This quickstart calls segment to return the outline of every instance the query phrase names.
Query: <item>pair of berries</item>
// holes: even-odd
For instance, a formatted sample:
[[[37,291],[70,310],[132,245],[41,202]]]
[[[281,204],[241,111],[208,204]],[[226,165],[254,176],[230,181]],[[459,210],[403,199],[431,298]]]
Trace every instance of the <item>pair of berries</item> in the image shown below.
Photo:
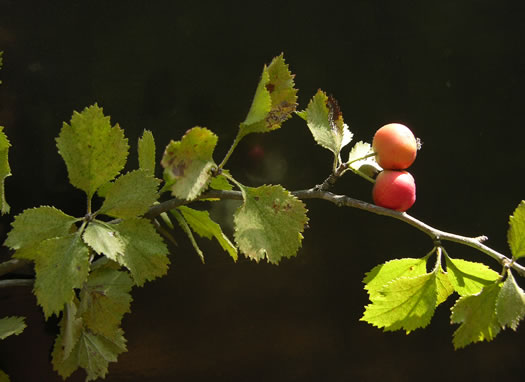
[[[403,212],[409,209],[414,203],[416,199],[415,181],[411,174],[404,170],[408,168],[415,160],[418,148],[418,143],[415,137],[409,128],[401,124],[392,123],[384,126],[377,130],[374,136],[372,147],[376,155],[376,161],[384,169],[377,177],[372,192],[374,203],[379,206]]]

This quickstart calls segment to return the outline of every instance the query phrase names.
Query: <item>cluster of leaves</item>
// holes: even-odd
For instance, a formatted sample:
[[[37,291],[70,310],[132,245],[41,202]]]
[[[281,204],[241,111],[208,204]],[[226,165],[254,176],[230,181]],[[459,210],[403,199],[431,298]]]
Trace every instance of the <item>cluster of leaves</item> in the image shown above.
[[[60,329],[52,354],[52,362],[56,371],[65,379],[79,368],[85,369],[88,381],[106,376],[109,362],[115,362],[119,354],[127,350],[121,323],[124,314],[130,311],[132,288],[166,274],[169,266],[168,249],[158,232],[173,241],[171,231],[177,225],[186,233],[203,262],[204,256],[195,237],[215,238],[221,247],[236,261],[239,253],[255,261],[265,260],[274,264],[296,255],[302,243],[302,234],[308,221],[304,203],[280,185],[248,186],[240,183],[225,166],[240,141],[249,134],[275,131],[295,113],[305,120],[316,142],[334,154],[331,177],[318,188],[324,189],[349,170],[370,181],[381,168],[376,164],[370,143],[358,142],[349,150],[348,160],[342,161],[342,151],[353,139],[336,99],[319,90],[303,111],[297,112],[297,96],[293,77],[281,54],[264,67],[250,108],[229,151],[219,164],[212,158],[219,139],[211,130],[198,126],[188,130],[180,140],[170,142],[164,151],[161,162],[164,184],[159,192],[161,181],[155,178],[155,142],[151,132],[145,130],[138,143],[139,168],[123,174],[129,151],[128,141],[119,125],[111,126],[110,120],[96,104],[72,115],[71,123],[65,122],[55,143],[66,165],[70,183],[86,194],[86,216],[74,217],[49,205],[26,210],[15,218],[5,244],[15,251],[13,257],[33,261],[36,275],[34,292],[47,320],[52,315],[61,316]],[[372,269],[364,279],[371,302],[361,319],[385,330],[404,330],[408,332],[428,325],[436,307],[456,291],[460,296],[452,310],[452,322],[461,324],[454,336],[454,347],[459,348],[473,342],[492,339],[502,327],[515,329],[525,314],[525,295],[516,282],[508,265],[500,275],[482,264],[450,258],[440,243],[426,257],[393,260]],[[209,188],[221,191],[239,190],[243,201],[233,215],[234,227],[233,241],[228,238],[207,211],[187,206],[200,200],[218,202],[205,196]],[[525,256],[525,202],[511,216],[509,242],[514,261]],[[3,196],[3,180],[10,174],[7,159],[8,140],[0,129],[0,172],[2,213],[9,210]],[[22,317],[0,320],[0,338],[21,331],[24,326]],[[155,216],[150,214],[163,193],[173,195],[180,203],[168,211]],[[436,260],[431,271],[427,271],[429,259],[435,254]]]
[[[371,302],[366,308],[362,320],[387,331],[404,330],[408,333],[416,329],[425,327],[429,324],[437,306],[446,301],[451,294],[455,292],[460,296],[451,310],[451,322],[460,324],[453,336],[453,346],[457,349],[475,342],[492,340],[501,330],[507,327],[516,330],[519,322],[525,315],[525,293],[517,284],[510,268],[504,268],[504,272],[499,274],[481,263],[451,258],[442,246],[436,246],[429,254],[422,258],[408,258],[392,260],[374,267],[363,280]],[[509,232],[509,243],[515,260],[525,255],[525,242],[521,233],[525,227],[525,202],[521,202],[511,218]],[[432,253],[436,253],[436,261],[431,271],[427,272],[428,260]],[[442,253],[445,258],[446,273],[443,269]]]

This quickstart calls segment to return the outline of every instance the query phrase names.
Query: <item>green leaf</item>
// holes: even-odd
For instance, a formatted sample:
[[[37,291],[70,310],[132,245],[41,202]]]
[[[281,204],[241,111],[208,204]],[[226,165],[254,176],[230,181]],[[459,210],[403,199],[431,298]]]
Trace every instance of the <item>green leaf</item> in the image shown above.
[[[212,179],[210,183],[210,187],[216,190],[231,190],[234,188],[233,187],[229,182],[226,176],[222,175],[217,176],[213,178]],[[229,172],[228,171],[223,169],[222,172],[225,173],[229,174]]]
[[[525,201],[522,201],[511,216],[509,220],[508,241],[513,257],[513,258],[517,259],[525,256]]]
[[[203,263],[205,263],[204,254],[197,243],[190,227],[188,223],[182,214],[178,209],[174,209],[169,211],[176,219],[179,225],[184,232],[188,237],[192,245]]]
[[[265,66],[260,80],[251,106],[245,121],[240,124],[238,140],[249,133],[262,133],[271,131],[280,128],[282,123],[288,119],[295,110],[297,105],[297,91],[294,87],[294,75],[290,72],[282,54],[274,58],[268,67]]]
[[[116,362],[119,354],[126,351],[126,341],[123,336],[123,332],[120,328],[109,337],[98,335],[84,328],[72,352],[66,358],[63,348],[63,332],[58,336],[53,350],[52,357],[53,367],[64,379],[68,377],[79,367],[85,369],[87,376],[86,381],[90,381],[105,377],[108,371],[109,362]]]
[[[351,141],[353,135],[349,130],[347,125],[343,123],[343,118],[336,101],[332,97],[328,97],[323,91],[319,90],[309,103],[307,109],[297,114],[301,117],[306,120],[308,126],[316,142],[323,147],[333,152],[337,158],[340,154],[341,149]]]
[[[87,227],[84,232],[83,238],[84,242],[92,248],[96,253],[105,255],[109,258],[115,260],[124,254],[125,248],[124,242],[122,241],[118,232],[113,224],[108,224],[94,219]]]
[[[374,295],[378,293],[389,283],[401,277],[412,278],[426,274],[426,264],[428,256],[420,259],[414,258],[394,259],[382,264],[375,266],[371,271],[367,273],[363,281],[366,284],[364,288],[368,291],[369,295]]]
[[[56,140],[58,149],[66,164],[70,181],[72,185],[84,191],[90,199],[99,187],[115,178],[124,167],[128,154],[129,147],[123,132],[118,125],[111,127],[109,117],[105,117],[101,108],[95,105],[86,108],[80,113],[74,112],[70,125],[64,123],[59,136]]]
[[[491,284],[499,278],[499,274],[482,263],[472,262],[460,259],[453,259],[446,255],[446,260],[447,272],[449,280],[453,286],[455,291],[461,296],[466,296],[479,293],[483,287]]]
[[[465,296],[459,298],[452,309],[451,322],[461,324],[458,329],[454,332],[453,339],[453,344],[456,350],[469,344],[485,340],[490,341],[498,334],[501,328],[496,313],[496,305],[501,287],[501,283],[496,282],[483,288],[481,292],[475,295]]]
[[[34,260],[35,264],[36,278],[34,290],[38,303],[43,309],[46,318],[63,310],[65,304],[73,301],[75,288],[80,288],[87,278],[89,270],[89,248],[83,243],[78,232],[70,235],[45,240],[39,244],[15,253],[15,257]]]
[[[436,282],[437,290],[437,301],[436,306],[446,301],[450,295],[454,292],[454,288],[448,277],[447,273],[444,272],[440,263],[438,269],[436,270],[437,274]]]
[[[413,277],[403,277],[395,280],[386,285],[379,291],[370,295],[370,299],[372,303],[366,306],[365,311],[361,320],[369,323],[379,328],[384,328],[385,331],[392,331],[402,329],[408,333],[416,329],[425,327],[429,324],[438,303],[437,294],[438,272],[434,272]]]
[[[303,202],[297,199],[281,186],[265,186],[256,188],[244,187],[240,188],[243,194],[244,202],[234,214],[235,231],[234,236],[239,249],[248,257],[257,261],[265,258],[271,263],[278,264],[281,259],[295,256],[301,245],[303,229],[308,220]]]
[[[12,335],[19,335],[26,328],[25,319],[24,317],[13,316],[9,317],[5,317],[0,320],[0,339],[4,339]]]
[[[66,305],[65,311],[60,322],[61,333],[62,335],[63,359],[68,358],[77,343],[79,339],[82,334],[83,328],[83,322],[81,317],[77,317],[78,306],[78,302],[75,297],[75,299]]]
[[[517,284],[512,274],[510,268],[507,271],[507,277],[501,289],[496,302],[496,311],[499,323],[503,327],[509,327],[513,330],[516,330],[520,321],[525,317],[525,293]]]
[[[173,195],[179,198],[188,200],[192,200],[199,196],[208,186],[211,179],[211,171],[216,165],[212,158],[213,152],[218,140],[217,136],[208,129],[200,127],[194,127],[186,132],[181,141],[171,141],[164,153],[161,164],[164,168],[164,178],[171,189]]]
[[[177,208],[182,214],[192,230],[202,237],[210,239],[213,237],[217,240],[223,249],[228,252],[235,261],[237,260],[237,249],[223,232],[220,226],[210,218],[208,211],[199,211],[185,206],[181,206]]]
[[[0,371],[0,381],[5,382],[9,382],[11,381],[9,377],[6,373],[1,370]],[[1,85],[1,80],[0,83]]]
[[[111,259],[128,268],[131,273],[136,285],[141,286],[146,282],[166,274],[168,269],[169,260],[167,256],[168,250],[162,239],[149,220],[142,218],[129,218],[114,226],[125,246],[124,255]]]
[[[79,313],[82,317],[86,327],[94,333],[110,338],[119,328],[124,314],[130,311],[130,306],[132,299],[130,294],[133,284],[131,277],[125,272],[120,271],[106,267],[103,267],[93,270],[81,291],[80,296],[80,300]]]
[[[119,177],[108,191],[105,197],[103,205],[98,213],[120,218],[124,218],[135,217],[144,214],[154,203],[158,199],[157,189],[160,181],[143,170],[135,170]]]
[[[12,228],[4,244],[12,249],[17,250],[24,247],[30,247],[44,240],[66,235],[72,231],[74,223],[79,220],[62,212],[54,207],[44,206],[38,208],[26,209],[20,214],[16,216],[12,224]]]
[[[5,187],[4,183],[6,178],[11,175],[11,171],[8,160],[8,156],[9,148],[11,145],[6,135],[3,131],[3,127],[0,125],[0,212],[3,214],[9,213],[10,207],[7,202],[5,196]]]
[[[154,176],[155,172],[156,158],[156,150],[154,138],[152,132],[148,130],[144,130],[142,137],[138,140],[138,150],[139,168],[147,172],[149,175]]]

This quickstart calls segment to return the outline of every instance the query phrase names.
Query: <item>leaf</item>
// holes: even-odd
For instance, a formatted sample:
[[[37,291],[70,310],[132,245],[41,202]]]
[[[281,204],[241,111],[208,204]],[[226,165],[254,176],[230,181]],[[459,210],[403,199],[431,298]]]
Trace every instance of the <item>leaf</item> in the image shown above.
[[[327,96],[323,91],[318,90],[304,111],[297,113],[301,118],[305,119],[310,130],[316,142],[323,147],[333,152],[337,158],[340,154],[341,149],[351,141],[353,134],[349,131],[348,126],[344,124],[342,114],[334,98]]]
[[[509,220],[508,241],[513,257],[513,258],[517,259],[525,256],[525,201],[522,201],[511,216]]]
[[[90,199],[99,187],[115,178],[124,167],[128,154],[129,147],[123,132],[118,125],[111,127],[109,117],[105,117],[101,108],[96,104],[86,108],[80,113],[74,112],[70,124],[64,123],[59,136],[56,140],[59,152],[66,164],[70,181],[72,185],[86,192]]]
[[[148,130],[144,130],[142,137],[138,140],[138,152],[139,168],[147,172],[149,175],[154,176],[155,172],[156,158],[156,150],[154,138],[152,132]]]
[[[30,247],[44,240],[66,235],[70,233],[73,226],[79,219],[72,217],[53,207],[45,206],[29,209],[24,210],[21,214],[17,215],[12,223],[12,227],[4,244],[12,249],[17,250],[24,247]]]
[[[125,245],[120,236],[120,235],[113,224],[108,224],[94,219],[87,227],[84,232],[83,238],[84,242],[88,245],[98,254],[104,254],[109,258],[114,260],[123,255],[125,250]]]
[[[440,263],[438,269],[436,270],[437,274],[436,282],[437,290],[437,301],[436,306],[446,301],[450,295],[454,292],[454,288],[448,277],[447,273],[444,272]]]
[[[350,152],[348,160],[349,166],[355,170],[363,172],[365,168],[369,168],[375,173],[382,171],[382,169],[377,162],[374,156],[364,157],[373,153],[372,149],[371,144],[360,141],[355,143]]]
[[[461,323],[458,329],[454,332],[453,339],[453,343],[456,350],[469,344],[485,340],[490,341],[500,332],[500,327],[496,313],[496,304],[501,287],[501,283],[496,282],[483,288],[481,292],[475,295],[465,296],[459,298],[451,310],[451,323]]]
[[[8,375],[6,374],[1,369],[0,371],[0,381],[5,382],[9,382],[11,381]],[[1,80],[0,83],[1,85]]]
[[[80,299],[79,314],[82,317],[86,327],[94,333],[110,338],[119,329],[124,314],[130,311],[130,306],[132,299],[130,294],[133,284],[131,277],[125,272],[120,271],[106,267],[102,267],[92,271],[80,294]]]
[[[210,239],[213,237],[217,240],[223,249],[228,252],[235,261],[237,260],[237,249],[223,232],[220,226],[210,218],[208,211],[199,211],[185,206],[181,206],[177,208],[182,214],[192,230],[201,236]]]
[[[75,288],[80,288],[87,278],[89,270],[89,248],[83,243],[78,232],[70,235],[45,240],[39,244],[31,247],[26,250],[16,251],[15,257],[34,260],[35,264],[36,278],[34,290],[38,303],[43,308],[46,319],[53,314],[58,314],[64,309],[64,305],[73,300]]]
[[[63,359],[68,358],[78,341],[82,333],[83,329],[83,323],[82,318],[78,317],[77,318],[78,302],[75,298],[74,300],[66,305],[65,312],[60,322],[61,333],[62,335]]]
[[[0,320],[0,339],[4,339],[12,335],[18,335],[23,332],[27,325],[25,323],[25,318],[17,316],[13,316],[9,317],[5,317]]]
[[[168,249],[160,236],[156,231],[149,220],[142,218],[129,218],[114,226],[125,246],[124,255],[111,259],[128,268],[137,286],[142,286],[146,281],[150,281],[167,273],[169,262],[168,255]]]
[[[11,171],[8,160],[8,156],[9,148],[11,145],[6,135],[3,131],[3,127],[0,125],[0,211],[2,214],[6,214],[10,212],[10,207],[7,202],[5,196],[5,179],[9,176],[11,176]]]
[[[213,177],[210,183],[210,187],[216,190],[231,190],[234,188],[233,187],[229,182],[226,176],[225,176],[221,174],[215,177]],[[225,173],[225,172],[229,174],[230,173],[223,169],[222,172]]]
[[[98,213],[120,218],[127,218],[142,215],[151,207],[158,198],[157,189],[160,181],[143,170],[135,170],[117,178],[113,185],[108,191],[105,197],[104,203]]]
[[[366,285],[365,288],[371,296],[378,293],[389,283],[401,277],[412,278],[426,274],[426,264],[428,256],[420,259],[414,258],[394,259],[382,264],[375,266],[371,271],[367,273],[363,281]]]
[[[446,260],[447,272],[449,280],[453,286],[455,291],[461,296],[466,296],[479,293],[483,287],[491,284],[499,278],[499,274],[482,263],[472,262],[460,259],[453,259],[446,255]]]
[[[288,119],[295,110],[297,105],[297,91],[294,87],[294,75],[290,72],[282,54],[274,58],[268,67],[264,66],[262,75],[256,90],[254,98],[246,119],[240,125],[238,140],[239,139],[250,133],[262,133],[271,131],[280,128],[282,123]]]
[[[437,284],[438,272],[433,272],[413,277],[403,277],[395,280],[386,285],[378,292],[370,295],[370,299],[372,303],[366,306],[365,311],[361,320],[369,323],[379,328],[384,328],[385,331],[392,331],[402,329],[408,333],[418,328],[426,327],[430,322],[438,302],[437,295]]]
[[[248,257],[257,261],[265,258],[271,263],[278,264],[281,259],[295,256],[301,244],[304,227],[308,220],[303,202],[297,199],[281,186],[262,186],[257,188],[245,187],[240,188],[243,194],[244,202],[234,214],[234,221],[235,229],[234,236],[239,249]]]
[[[204,254],[196,241],[191,229],[189,225],[182,214],[178,209],[174,209],[169,211],[176,219],[179,225],[184,232],[188,237],[192,245],[203,263],[205,263]]]
[[[212,158],[213,152],[218,140],[217,136],[208,129],[200,127],[194,127],[186,132],[181,141],[173,141],[167,146],[162,159],[161,164],[164,168],[164,178],[171,189],[173,195],[179,198],[188,200],[192,200],[199,196],[207,187],[211,179],[211,171],[216,165]]]
[[[517,330],[518,324],[525,316],[525,293],[517,284],[512,274],[510,268],[507,271],[507,277],[501,289],[496,302],[496,311],[499,323],[503,328],[509,326],[513,331]]]
[[[105,377],[108,371],[109,362],[116,362],[119,354],[126,351],[126,341],[123,336],[123,332],[120,328],[109,337],[98,335],[84,328],[74,348],[68,357],[64,357],[63,345],[63,332],[58,336],[53,350],[52,357],[53,367],[64,379],[68,377],[79,367],[85,369],[87,376],[86,381],[94,380]]]

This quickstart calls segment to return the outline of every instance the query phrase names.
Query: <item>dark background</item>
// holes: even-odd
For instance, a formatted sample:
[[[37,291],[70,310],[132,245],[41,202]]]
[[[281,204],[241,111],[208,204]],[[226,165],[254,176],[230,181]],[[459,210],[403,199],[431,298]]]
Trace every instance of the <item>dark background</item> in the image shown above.
[[[524,8],[521,1],[381,1],[311,2],[49,1],[0,0],[0,50],[4,50],[4,66],[0,73],[0,122],[13,145],[10,155],[13,176],[6,180],[6,192],[13,214],[1,218],[0,233],[3,242],[14,214],[33,206],[52,204],[76,216],[84,215],[84,195],[68,184],[66,169],[56,151],[54,139],[72,113],[96,102],[124,129],[134,152],[137,139],[145,127],[155,133],[159,161],[164,147],[194,125],[206,126],[220,136],[214,160],[221,161],[249,108],[263,65],[282,52],[295,75],[301,110],[319,87],[336,96],[355,139],[370,142],[376,129],[387,122],[405,122],[424,143],[411,170],[417,182],[418,200],[409,213],[439,228],[463,235],[487,235],[493,248],[508,254],[506,235],[508,216],[525,196],[523,181],[523,90],[525,86]],[[518,381],[525,371],[522,358],[525,332],[505,330],[494,340],[454,352],[451,341],[456,326],[449,325],[450,301],[439,307],[429,327],[406,336],[402,332],[386,333],[358,320],[368,299],[361,282],[365,271],[391,258],[424,256],[433,246],[426,236],[403,223],[357,210],[338,208],[324,201],[307,201],[311,223],[297,257],[276,266],[241,259],[235,264],[215,242],[200,241],[208,262],[203,266],[183,234],[177,233],[178,246],[172,250],[169,275],[134,290],[132,312],[123,319],[129,350],[110,366],[107,381],[259,381],[436,380]],[[315,145],[303,121],[295,117],[273,134],[251,136],[243,141],[229,163],[232,173],[244,184],[281,183],[290,190],[312,187],[330,174],[331,153]],[[45,321],[28,287],[0,291],[0,315],[27,315],[28,328],[20,335],[10,337],[0,343],[0,367],[16,381],[61,381],[50,365],[50,352],[56,331],[56,320]],[[334,191],[370,201],[370,184],[350,175],[338,183]],[[464,246],[446,244],[451,256],[482,261],[499,269],[493,260]],[[212,213],[228,227],[232,203],[224,203]],[[76,372],[70,381],[83,381],[84,372]],[[136,156],[130,156],[129,168],[136,168]],[[5,248],[1,249],[0,261],[9,258]]]

